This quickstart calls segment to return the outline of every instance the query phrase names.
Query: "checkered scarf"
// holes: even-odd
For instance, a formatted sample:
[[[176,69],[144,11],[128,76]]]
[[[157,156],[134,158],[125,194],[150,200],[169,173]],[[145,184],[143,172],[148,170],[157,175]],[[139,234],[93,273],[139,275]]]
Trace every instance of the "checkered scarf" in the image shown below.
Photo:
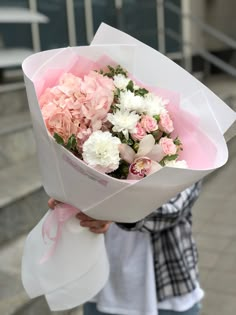
[[[191,210],[194,203],[198,197],[200,192],[201,182],[198,182],[182,192],[144,219],[134,224],[129,224],[117,223],[121,228],[129,231],[133,231],[137,230],[150,233],[152,243],[156,281],[157,295],[158,301],[162,301],[168,298],[179,296],[189,293],[195,289],[198,278],[198,266],[197,268],[198,257],[197,248],[192,236],[192,214]]]

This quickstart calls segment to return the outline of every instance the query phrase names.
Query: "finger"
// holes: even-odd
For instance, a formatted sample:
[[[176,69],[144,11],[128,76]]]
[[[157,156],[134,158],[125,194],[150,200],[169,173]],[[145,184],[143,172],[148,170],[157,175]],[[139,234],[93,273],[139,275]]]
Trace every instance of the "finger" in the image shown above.
[[[54,209],[56,205],[60,203],[59,201],[52,198],[51,197],[48,201],[48,205],[50,209]]]
[[[90,228],[90,231],[96,234],[103,234],[107,232],[110,226],[110,224],[106,224],[104,227],[98,228]]]
[[[50,209],[54,209],[55,205],[55,199],[51,198],[48,200],[48,205]]]
[[[88,216],[82,212],[79,212],[76,216],[79,220],[86,221],[94,221],[94,219]]]
[[[101,226],[102,225],[109,223],[110,223],[110,221],[104,220],[97,220],[88,216],[82,212],[79,213],[75,216],[81,221],[91,221],[100,222]]]
[[[103,223],[105,222],[96,221],[92,221],[91,220],[87,221],[81,221],[80,224],[81,226],[89,228],[103,228],[107,223],[108,222]]]

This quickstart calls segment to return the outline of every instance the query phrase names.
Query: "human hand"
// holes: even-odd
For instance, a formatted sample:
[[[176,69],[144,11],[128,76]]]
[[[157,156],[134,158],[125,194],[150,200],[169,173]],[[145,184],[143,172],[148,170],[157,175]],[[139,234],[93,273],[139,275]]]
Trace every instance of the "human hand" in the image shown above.
[[[97,220],[92,218],[88,216],[82,212],[80,212],[75,216],[80,220],[80,224],[82,227],[86,227],[89,228],[90,231],[97,234],[102,234],[107,232],[110,226],[111,222],[109,221],[101,220]],[[48,205],[50,209],[54,209],[57,204],[60,203],[60,202],[52,198],[51,197],[48,201]]]
[[[88,216],[82,212],[79,212],[76,216],[80,221],[80,225],[83,227],[87,227],[92,232],[98,234],[106,233],[108,230],[110,226],[111,222],[109,221],[101,220],[97,220]]]

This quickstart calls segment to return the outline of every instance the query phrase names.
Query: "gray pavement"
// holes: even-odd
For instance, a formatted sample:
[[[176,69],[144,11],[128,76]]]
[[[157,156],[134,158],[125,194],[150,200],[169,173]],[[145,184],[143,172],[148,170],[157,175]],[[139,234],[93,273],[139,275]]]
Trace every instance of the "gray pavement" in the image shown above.
[[[203,308],[202,315],[236,315],[236,136],[228,143],[230,155],[228,163],[218,171],[206,178],[200,197],[194,208],[194,214],[193,225],[195,238],[198,245],[200,257],[200,275],[201,283],[205,291],[205,297],[203,301]]]

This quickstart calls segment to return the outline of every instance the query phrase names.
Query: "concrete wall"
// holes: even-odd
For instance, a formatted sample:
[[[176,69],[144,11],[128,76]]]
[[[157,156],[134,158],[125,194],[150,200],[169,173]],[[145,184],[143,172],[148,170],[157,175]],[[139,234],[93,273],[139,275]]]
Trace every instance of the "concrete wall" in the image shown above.
[[[195,23],[191,23],[191,39],[194,47],[201,48],[200,49],[205,47],[205,39],[204,34],[199,27],[197,27]],[[205,4],[206,0],[190,0],[191,6],[191,15],[195,16],[204,21],[205,21]],[[194,48],[193,46],[193,51],[194,53]]]
[[[184,0],[190,2],[191,6],[191,10],[190,14],[197,17],[205,22],[210,25],[236,40],[236,21],[235,17],[236,7],[236,1],[234,0]],[[193,43],[193,45],[199,48],[204,48],[208,50],[221,50],[228,47],[225,44],[204,32],[193,22],[191,25],[191,40]]]
[[[236,21],[235,17],[236,7],[236,0],[205,0],[205,14],[206,22],[233,38],[236,39]],[[225,45],[212,37],[207,37],[207,49],[212,50],[219,50],[224,49]],[[200,0],[192,0],[192,2],[197,2]]]

